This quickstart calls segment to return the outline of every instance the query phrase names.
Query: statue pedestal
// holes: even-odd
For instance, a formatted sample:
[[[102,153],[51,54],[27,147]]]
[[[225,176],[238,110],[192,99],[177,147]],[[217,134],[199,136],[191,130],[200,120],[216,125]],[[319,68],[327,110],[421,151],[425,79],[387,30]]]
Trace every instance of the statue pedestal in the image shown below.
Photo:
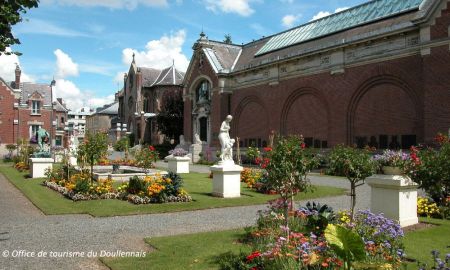
[[[191,159],[188,157],[178,157],[180,156],[174,157],[172,156],[165,159],[168,161],[168,171],[176,173],[189,173],[189,163]]]
[[[213,174],[213,188],[212,192],[213,196],[225,198],[235,198],[240,197],[240,186],[241,188],[240,179],[240,175],[244,168],[231,162],[222,164],[215,165],[210,167],[210,170]]]
[[[193,154],[192,155],[192,162],[195,163],[199,161],[200,159],[200,155],[198,154],[202,153],[203,148],[202,144],[192,144],[189,148],[189,153]]]
[[[41,178],[45,177],[45,173],[46,169],[52,169],[52,167],[54,160],[51,158],[30,158],[30,174],[31,178]]]
[[[419,186],[408,177],[400,175],[374,175],[366,179],[366,183],[371,187],[371,211],[378,214],[383,213],[385,217],[398,221],[400,226],[404,227],[416,224],[418,223],[417,210],[417,187]]]

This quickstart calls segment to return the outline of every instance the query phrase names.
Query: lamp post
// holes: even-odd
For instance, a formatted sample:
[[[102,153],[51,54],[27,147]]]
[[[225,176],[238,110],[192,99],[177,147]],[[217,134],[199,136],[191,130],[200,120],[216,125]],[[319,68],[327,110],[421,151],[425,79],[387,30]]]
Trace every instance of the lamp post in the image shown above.
[[[54,120],[54,111],[53,94],[53,88],[56,84],[56,81],[53,79],[50,84],[51,96],[51,113],[50,130],[50,153],[51,155],[53,151],[52,150],[54,135],[54,128],[56,128],[56,125],[55,127],[53,126]]]

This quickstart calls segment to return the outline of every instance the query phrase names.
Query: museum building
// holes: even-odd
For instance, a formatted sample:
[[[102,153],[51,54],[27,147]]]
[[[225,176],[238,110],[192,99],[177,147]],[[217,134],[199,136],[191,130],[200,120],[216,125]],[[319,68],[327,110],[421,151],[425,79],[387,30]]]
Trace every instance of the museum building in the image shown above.
[[[238,137],[241,147],[256,146],[261,147],[267,145],[270,132],[285,135],[302,133],[308,146],[318,148],[329,148],[341,143],[363,146],[368,145],[380,148],[408,148],[414,144],[431,142],[438,132],[449,132],[450,121],[450,0],[374,0],[247,44],[239,45],[209,40],[203,32],[193,47],[194,52],[183,82],[184,118],[184,134],[186,142],[192,142],[197,133],[204,145],[215,147],[219,145],[217,137],[221,123],[228,114],[233,115],[231,137]]]

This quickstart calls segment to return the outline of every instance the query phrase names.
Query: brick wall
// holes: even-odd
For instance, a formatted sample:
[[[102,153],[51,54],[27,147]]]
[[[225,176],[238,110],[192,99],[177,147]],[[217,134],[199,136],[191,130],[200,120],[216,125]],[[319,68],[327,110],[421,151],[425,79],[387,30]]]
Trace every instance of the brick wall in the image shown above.
[[[15,99],[13,94],[10,89],[6,86],[0,80],[0,144],[8,144],[15,143],[17,136],[14,132],[17,132],[16,126],[14,125],[15,113],[14,105]]]

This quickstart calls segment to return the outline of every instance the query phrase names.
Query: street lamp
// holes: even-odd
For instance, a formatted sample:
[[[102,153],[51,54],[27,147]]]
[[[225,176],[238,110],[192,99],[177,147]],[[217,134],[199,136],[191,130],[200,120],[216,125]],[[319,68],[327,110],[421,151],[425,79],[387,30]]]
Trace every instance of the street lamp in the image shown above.
[[[57,126],[53,127],[54,119],[54,114],[53,116],[54,111],[53,94],[53,88],[56,84],[56,83],[55,79],[53,79],[50,84],[51,96],[51,111],[50,132],[50,152],[52,155],[52,150],[54,135],[54,128]]]

